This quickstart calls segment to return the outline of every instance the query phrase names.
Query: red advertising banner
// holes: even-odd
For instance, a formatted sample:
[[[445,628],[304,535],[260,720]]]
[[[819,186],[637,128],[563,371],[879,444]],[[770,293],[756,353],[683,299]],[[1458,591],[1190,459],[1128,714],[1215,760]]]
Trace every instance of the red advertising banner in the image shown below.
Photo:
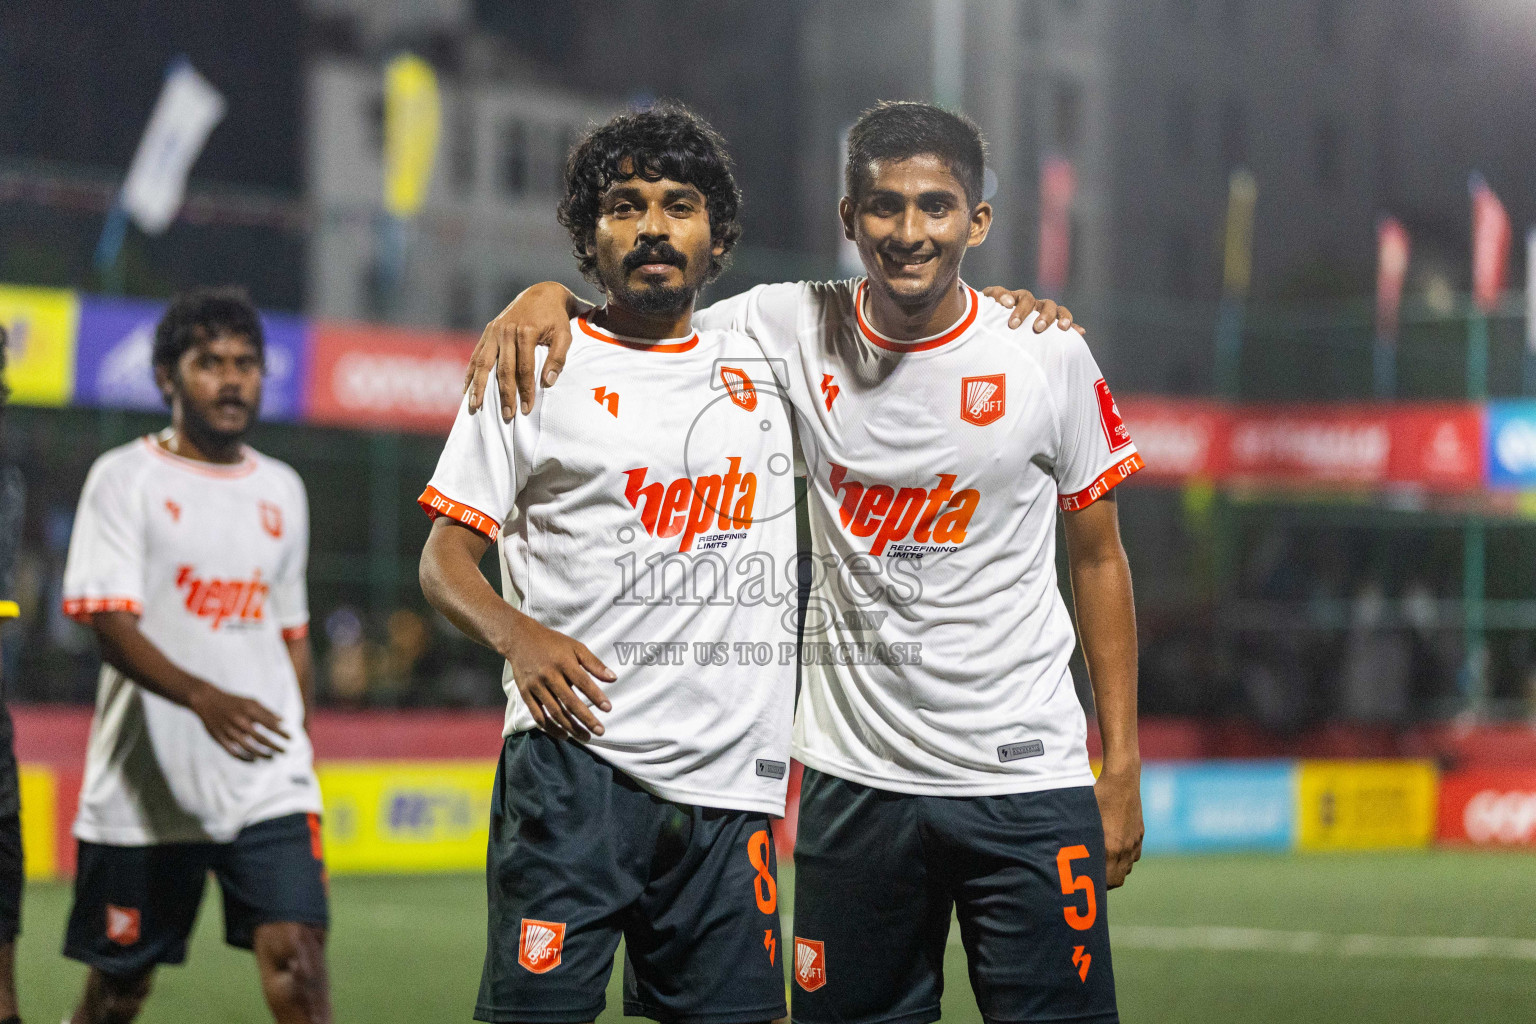
[[[1519,846],[1536,847],[1536,768],[1508,768],[1467,769],[1442,776],[1440,793],[1438,835],[1441,842],[1480,846]]]
[[[314,324],[306,414],[312,422],[352,427],[368,427],[420,432],[447,433],[460,403],[465,370],[475,342],[474,336],[456,333],[421,331],[371,325],[320,321]]]
[[[1482,482],[1483,420],[1475,406],[1425,406],[1407,407],[1306,407],[1236,410],[1226,455],[1228,478],[1253,482],[1360,487],[1415,486],[1437,491],[1459,491],[1477,488]]]

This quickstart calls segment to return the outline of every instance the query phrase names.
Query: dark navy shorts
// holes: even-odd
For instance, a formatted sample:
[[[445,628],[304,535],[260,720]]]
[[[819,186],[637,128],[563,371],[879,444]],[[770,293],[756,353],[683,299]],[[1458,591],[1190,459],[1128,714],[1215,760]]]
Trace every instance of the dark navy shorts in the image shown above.
[[[870,788],[806,768],[802,782],[796,854],[793,1021],[806,1024],[927,1024],[940,1018],[944,958],[954,910],[979,1008],[987,1023],[1046,1022],[1118,1023],[1108,932],[1102,819],[1091,786],[1000,796],[954,798],[907,795]]]
[[[229,843],[179,843],[132,847],[79,842],[73,904],[63,954],[113,976],[133,977],[158,964],[183,963],[209,872],[217,878],[223,897],[226,943],[240,948],[251,949],[256,928],[262,924],[288,922],[328,927],[327,887],[317,814],[294,814],[248,825]]]
[[[566,1024],[593,1020],[606,1006],[605,994],[621,934],[626,944],[624,1013],[676,1024],[755,1024],[784,1016],[787,1012],[777,902],[776,862],[768,814],[671,804],[643,790],[634,780],[579,744],[531,731],[507,738],[494,784],[487,871],[489,917],[487,950],[475,1018],[482,1021]]]

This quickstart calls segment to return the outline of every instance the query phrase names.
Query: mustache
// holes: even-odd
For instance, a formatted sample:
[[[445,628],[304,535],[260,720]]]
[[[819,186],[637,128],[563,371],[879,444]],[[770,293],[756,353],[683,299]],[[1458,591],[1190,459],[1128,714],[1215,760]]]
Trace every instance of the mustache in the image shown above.
[[[687,257],[668,243],[664,241],[651,245],[637,246],[623,258],[621,266],[626,275],[647,264],[669,264],[685,270],[687,264]]]

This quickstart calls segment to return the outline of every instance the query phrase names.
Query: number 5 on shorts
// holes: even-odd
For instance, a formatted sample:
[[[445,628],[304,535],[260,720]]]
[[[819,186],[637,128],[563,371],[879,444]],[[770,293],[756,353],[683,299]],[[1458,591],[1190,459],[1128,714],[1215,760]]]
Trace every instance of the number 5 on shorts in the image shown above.
[[[1068,905],[1063,909],[1064,917],[1068,925],[1075,930],[1085,931],[1091,928],[1096,918],[1096,898],[1092,879],[1087,876],[1074,876],[1071,861],[1090,857],[1086,846],[1080,844],[1061,848],[1056,856],[1062,894],[1070,897],[1080,890],[1086,895],[1086,912],[1082,912],[1075,905]]]

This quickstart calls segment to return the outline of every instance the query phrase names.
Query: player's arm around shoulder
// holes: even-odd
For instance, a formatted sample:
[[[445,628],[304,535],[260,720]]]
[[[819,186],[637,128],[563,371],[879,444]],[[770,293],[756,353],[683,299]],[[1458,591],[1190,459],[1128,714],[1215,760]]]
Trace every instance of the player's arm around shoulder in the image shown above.
[[[1140,854],[1144,830],[1139,789],[1141,765],[1137,732],[1137,642],[1131,576],[1118,528],[1117,502],[1113,492],[1081,509],[1064,513],[1072,588],[1081,645],[1087,665],[1103,747],[1103,765],[1095,790],[1104,822],[1107,884],[1111,889],[1122,884]]]

